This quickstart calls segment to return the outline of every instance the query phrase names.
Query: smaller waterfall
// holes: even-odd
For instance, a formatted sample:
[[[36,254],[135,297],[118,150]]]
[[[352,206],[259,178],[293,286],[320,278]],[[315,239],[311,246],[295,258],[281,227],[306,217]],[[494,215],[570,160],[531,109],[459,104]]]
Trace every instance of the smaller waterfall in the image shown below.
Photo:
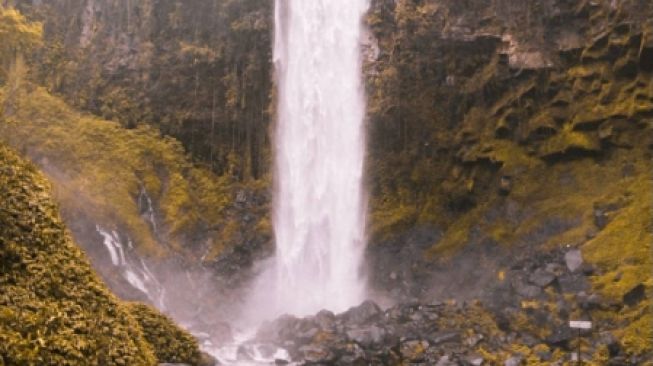
[[[131,242],[128,239],[126,247],[118,232],[114,230],[107,230],[97,225],[95,230],[103,237],[103,244],[109,254],[112,265],[119,271],[121,276],[134,288],[143,293],[151,303],[161,310],[165,310],[166,306],[165,302],[166,294],[165,288],[161,284],[156,277],[148,267],[144,260],[136,255],[131,255],[130,251],[134,248]]]

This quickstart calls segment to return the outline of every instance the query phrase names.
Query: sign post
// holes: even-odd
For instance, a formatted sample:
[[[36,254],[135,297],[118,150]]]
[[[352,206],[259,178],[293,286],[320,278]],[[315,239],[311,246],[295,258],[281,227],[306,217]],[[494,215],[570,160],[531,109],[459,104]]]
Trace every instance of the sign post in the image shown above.
[[[581,331],[584,329],[588,330],[592,328],[592,322],[590,321],[573,321],[573,320],[569,322],[569,327],[573,329],[578,329],[578,339],[577,352],[577,356],[578,366],[582,365],[581,346]]]

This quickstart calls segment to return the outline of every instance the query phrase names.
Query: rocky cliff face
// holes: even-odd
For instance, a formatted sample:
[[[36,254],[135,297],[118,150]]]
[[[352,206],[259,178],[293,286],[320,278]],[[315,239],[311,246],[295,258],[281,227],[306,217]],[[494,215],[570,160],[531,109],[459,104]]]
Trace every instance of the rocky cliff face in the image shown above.
[[[374,0],[366,19],[370,33],[366,43],[369,132],[368,174],[371,197],[369,268],[372,287],[396,300],[482,299],[489,308],[499,309],[501,329],[517,346],[548,339],[548,347],[567,347],[570,341],[556,336],[556,329],[572,317],[597,319],[597,334],[613,336],[620,347],[615,356],[625,363],[650,358],[651,286],[651,157],[653,118],[653,3],[644,0],[580,1],[552,0],[524,1]],[[47,49],[40,53],[40,79],[75,105],[119,121],[127,127],[147,122],[180,139],[196,161],[206,162],[219,175],[244,180],[265,176],[270,166],[269,126],[272,95],[270,50],[271,2],[238,1],[134,2],[57,0],[52,2],[18,2],[24,11],[46,22]],[[217,258],[217,267],[239,269],[238,259],[248,265],[248,243],[257,242],[255,225],[239,225],[250,211],[265,209],[268,196],[245,190],[231,196],[230,214],[219,226],[220,236],[241,238],[229,246],[234,255]],[[597,338],[592,351],[597,360],[611,350]],[[254,222],[269,236],[269,224],[258,211]],[[567,268],[566,255],[580,257],[583,267]],[[270,179],[254,182],[259,192],[265,192]]]
[[[652,4],[643,1],[581,2],[548,1],[522,2],[375,1],[367,19],[379,52],[367,64],[370,126],[370,183],[372,191],[372,238],[369,249],[374,284],[399,298],[436,299],[451,297],[461,299],[484,298],[487,304],[524,310],[533,301],[539,309],[551,309],[546,303],[570,308],[551,324],[573,317],[598,318],[607,311],[581,307],[588,295],[631,315],[609,315],[614,327],[606,324],[601,328],[616,333],[629,353],[650,353],[650,347],[632,340],[636,333],[650,340],[651,334],[640,326],[650,320],[650,299],[629,305],[626,299],[631,291],[651,287],[651,133],[653,118],[653,94],[651,53],[652,25],[649,16]],[[592,269],[584,280],[570,280],[545,268],[571,249],[578,250]],[[536,285],[526,277],[533,272],[556,278],[555,287]],[[512,331],[529,333],[517,326]]]
[[[39,58],[39,77],[51,91],[61,94],[73,105],[131,127],[141,124],[151,124],[179,139],[193,156],[219,174],[235,174],[242,180],[258,179],[267,173],[269,165],[269,142],[268,131],[271,90],[271,11],[272,1],[127,1],[65,0],[40,2],[10,0],[33,19],[44,21],[46,45]]]

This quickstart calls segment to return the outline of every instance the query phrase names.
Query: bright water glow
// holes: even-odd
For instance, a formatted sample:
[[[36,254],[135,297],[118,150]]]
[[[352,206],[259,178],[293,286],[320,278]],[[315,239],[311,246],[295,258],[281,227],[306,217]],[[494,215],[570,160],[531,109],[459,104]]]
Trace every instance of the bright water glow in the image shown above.
[[[342,311],[364,300],[364,282],[360,274],[365,239],[364,235],[366,203],[362,180],[365,150],[364,122],[365,102],[362,80],[362,60],[361,53],[362,17],[368,7],[368,0],[277,0],[275,8],[275,27],[274,59],[278,80],[278,117],[276,133],[276,191],[274,213],[274,227],[277,249],[275,261],[276,280],[275,291],[277,312],[298,315],[308,315],[323,309]]]

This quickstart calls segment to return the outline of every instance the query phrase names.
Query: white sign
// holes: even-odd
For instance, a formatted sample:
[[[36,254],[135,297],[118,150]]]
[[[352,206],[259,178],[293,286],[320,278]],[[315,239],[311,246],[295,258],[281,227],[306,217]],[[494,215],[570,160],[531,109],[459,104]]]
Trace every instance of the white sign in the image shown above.
[[[591,329],[592,327],[592,322],[590,321],[570,321],[569,324],[570,328],[583,329]]]

